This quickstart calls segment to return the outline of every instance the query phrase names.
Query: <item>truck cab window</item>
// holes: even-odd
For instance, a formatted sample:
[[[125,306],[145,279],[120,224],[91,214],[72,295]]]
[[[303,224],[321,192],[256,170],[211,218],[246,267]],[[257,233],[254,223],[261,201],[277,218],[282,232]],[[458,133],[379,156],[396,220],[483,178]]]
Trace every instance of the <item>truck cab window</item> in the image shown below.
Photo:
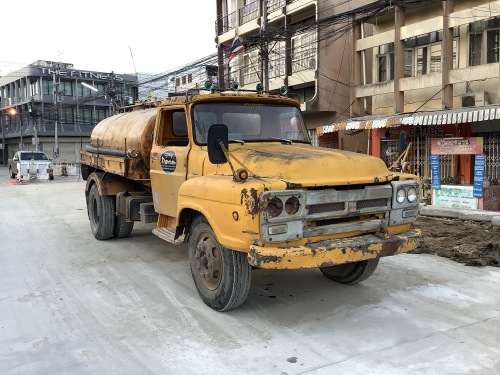
[[[160,145],[167,146],[187,146],[189,142],[188,141],[188,137],[186,115],[185,111],[164,111],[162,114],[162,119],[163,125],[161,130],[162,132],[160,140],[161,140]]]

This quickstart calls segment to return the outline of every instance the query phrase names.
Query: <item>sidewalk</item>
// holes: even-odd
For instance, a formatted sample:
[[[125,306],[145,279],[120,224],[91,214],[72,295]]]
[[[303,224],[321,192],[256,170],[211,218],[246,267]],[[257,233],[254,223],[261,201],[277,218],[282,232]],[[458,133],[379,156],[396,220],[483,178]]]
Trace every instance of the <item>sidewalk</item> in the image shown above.
[[[493,225],[500,226],[500,212],[468,209],[453,208],[443,207],[437,207],[432,205],[422,204],[419,207],[419,212],[421,216],[442,217],[451,218],[463,220],[480,221],[490,221]]]

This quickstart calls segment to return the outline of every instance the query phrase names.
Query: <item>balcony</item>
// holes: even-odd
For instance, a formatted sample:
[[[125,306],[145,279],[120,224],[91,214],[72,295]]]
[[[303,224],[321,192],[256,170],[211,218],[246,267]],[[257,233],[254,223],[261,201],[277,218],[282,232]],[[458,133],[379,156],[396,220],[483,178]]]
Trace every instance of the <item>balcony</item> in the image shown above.
[[[218,33],[218,26],[220,22],[222,26],[222,33],[228,32],[228,31],[237,27],[237,21],[236,23],[237,17],[237,13],[236,11],[224,16],[222,16],[217,19],[216,24],[216,33]]]
[[[256,0],[239,9],[239,25],[243,25],[245,23],[258,18],[260,17],[260,1]]]

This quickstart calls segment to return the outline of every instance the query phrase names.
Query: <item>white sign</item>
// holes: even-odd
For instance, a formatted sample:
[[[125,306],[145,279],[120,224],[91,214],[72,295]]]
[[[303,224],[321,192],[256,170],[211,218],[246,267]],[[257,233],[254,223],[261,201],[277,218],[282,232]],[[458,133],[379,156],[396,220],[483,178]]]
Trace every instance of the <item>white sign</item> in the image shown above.
[[[472,209],[478,209],[478,199],[473,197],[473,186],[449,185],[441,185],[441,190],[432,190],[432,197],[433,205],[441,207],[459,208]]]

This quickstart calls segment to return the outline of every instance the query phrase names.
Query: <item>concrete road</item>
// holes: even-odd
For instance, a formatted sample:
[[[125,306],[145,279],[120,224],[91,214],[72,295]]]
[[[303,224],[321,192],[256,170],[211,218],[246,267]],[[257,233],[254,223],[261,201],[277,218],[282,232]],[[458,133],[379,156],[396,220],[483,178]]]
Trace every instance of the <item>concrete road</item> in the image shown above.
[[[198,296],[190,274],[185,245],[172,246],[151,234],[152,225],[137,225],[130,239],[98,241],[91,236],[84,200],[84,182],[71,177],[21,185],[9,184],[6,168],[0,168],[0,374],[299,374],[500,374],[500,268],[472,268],[432,255],[401,255],[384,259],[373,276],[362,284],[347,287],[328,281],[318,270],[286,271],[255,270],[249,299],[238,309],[220,314],[205,306]]]

